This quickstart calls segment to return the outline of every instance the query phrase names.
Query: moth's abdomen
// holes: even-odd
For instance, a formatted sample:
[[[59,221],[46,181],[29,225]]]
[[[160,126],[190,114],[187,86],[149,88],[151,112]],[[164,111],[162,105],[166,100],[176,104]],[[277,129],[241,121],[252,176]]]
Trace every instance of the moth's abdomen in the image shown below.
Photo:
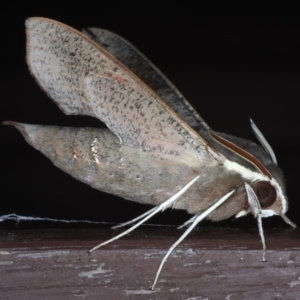
[[[75,178],[103,191],[111,192],[110,182],[109,178],[112,178],[120,160],[119,154],[120,150],[120,144],[118,138],[107,129],[87,128],[78,128],[36,125],[32,125],[13,122],[6,122],[6,124],[15,126],[24,136],[28,143],[48,157],[55,165]]]

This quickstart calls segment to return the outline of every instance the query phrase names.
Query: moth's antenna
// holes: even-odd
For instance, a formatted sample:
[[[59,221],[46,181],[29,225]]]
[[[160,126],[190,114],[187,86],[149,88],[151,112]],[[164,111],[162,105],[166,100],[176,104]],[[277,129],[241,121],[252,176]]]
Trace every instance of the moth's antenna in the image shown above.
[[[265,138],[261,131],[259,129],[251,118],[250,119],[250,123],[253,131],[256,137],[259,141],[265,150],[269,155],[274,163],[277,165],[277,160],[274,152],[272,148]]]
[[[200,176],[197,176],[187,184],[178,192],[169,199],[163,203],[153,209],[150,210],[141,216],[147,216],[144,218],[139,222],[127,230],[111,239],[100,244],[88,251],[90,253],[99,248],[115,240],[116,240],[132,231],[139,226],[145,222],[153,216],[159,212],[162,211],[170,206],[171,206],[171,204],[177,200],[177,198],[181,196]],[[139,217],[135,219],[140,219],[140,217]]]
[[[245,186],[248,197],[248,200],[251,211],[256,218],[257,218],[259,233],[263,247],[263,260],[265,263],[266,259],[266,245],[263,231],[262,222],[262,216],[261,207],[258,199],[254,191],[250,185],[246,183],[245,182]]]
[[[157,272],[156,275],[155,279],[151,288],[153,291],[154,289],[164,264],[171,253],[174,249],[192,230],[196,225],[224,202],[236,191],[232,189],[232,191],[226,194],[213,205],[208,209],[206,211],[199,215],[194,216],[191,220],[192,224],[184,233],[170,248],[162,260]],[[188,220],[185,224],[189,222]]]

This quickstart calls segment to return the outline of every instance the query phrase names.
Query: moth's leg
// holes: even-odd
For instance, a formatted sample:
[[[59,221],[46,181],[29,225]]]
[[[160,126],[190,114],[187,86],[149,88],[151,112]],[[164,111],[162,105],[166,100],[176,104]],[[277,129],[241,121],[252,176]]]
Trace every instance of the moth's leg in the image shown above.
[[[171,253],[174,249],[193,229],[198,223],[206,217],[213,211],[230,197],[235,191],[236,190],[233,190],[225,195],[220,199],[217,202],[204,212],[202,214],[194,216],[191,220],[193,220],[192,224],[184,233],[170,248],[162,260],[157,272],[156,275],[155,279],[151,288],[153,291],[154,289],[164,264]]]
[[[250,119],[250,123],[253,131],[255,135],[265,150],[270,156],[274,164],[275,163],[277,166],[277,160],[274,152],[272,148],[262,133],[251,118]]]
[[[132,231],[139,226],[145,222],[153,216],[159,212],[167,208],[190,187],[198,178],[199,180],[199,176],[197,176],[186,185],[178,192],[169,199],[163,203],[153,209],[152,210],[151,208],[150,213],[143,214],[147,216],[144,218],[139,222],[124,232],[107,241],[100,244],[88,251],[90,253],[99,248],[115,240],[116,240]]]
[[[289,219],[286,215],[281,215],[281,216],[285,222],[291,226],[291,227],[296,228],[297,228],[297,225],[290,220]]]
[[[250,209],[254,216],[255,217],[257,218],[259,233],[263,247],[263,260],[265,263],[266,259],[266,245],[263,231],[262,222],[262,216],[261,207],[258,199],[254,191],[250,185],[246,183],[245,184],[246,192],[247,192]]]
[[[148,215],[156,209],[156,207],[154,207],[154,208],[139,216],[129,221],[122,223],[118,225],[113,226],[112,229],[115,229],[123,227],[130,224],[134,223],[139,220],[143,218]]]
[[[129,221],[116,225],[110,228],[115,229],[120,228],[136,222],[137,221],[148,215],[157,208],[155,206],[154,208],[139,216]],[[174,208],[174,206],[176,202],[175,200],[172,205]],[[162,211],[167,208],[169,207],[165,207]]]
[[[196,215],[194,216],[183,224],[176,229],[181,229],[188,226],[189,224],[194,222],[194,221],[197,217],[199,215]]]

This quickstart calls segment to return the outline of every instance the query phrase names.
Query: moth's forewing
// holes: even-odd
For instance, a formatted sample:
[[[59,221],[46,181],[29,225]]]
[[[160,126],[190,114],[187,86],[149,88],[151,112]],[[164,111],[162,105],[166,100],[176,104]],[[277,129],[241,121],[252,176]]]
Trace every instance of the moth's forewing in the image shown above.
[[[148,86],[166,103],[171,107],[173,111],[177,114],[187,123],[198,132],[207,131],[208,126],[186,99],[178,90],[162,73],[146,56],[137,49],[128,41],[116,34],[106,30],[98,28],[87,28],[82,31],[85,35],[105,49],[130,70]]]
[[[31,71],[39,83],[58,104],[63,111],[68,114],[84,114],[93,115],[102,118],[107,124],[119,137],[124,132],[122,144],[144,149],[152,146],[152,151],[162,152],[158,142],[167,143],[169,148],[189,149],[191,156],[208,156],[207,143],[199,136],[177,115],[148,87],[136,76],[105,50],[79,32],[65,25],[55,21],[41,18],[33,18],[26,21],[27,31],[27,60]],[[85,97],[88,90],[84,86],[86,77],[92,74],[97,75],[97,80],[103,84],[100,88],[100,92],[96,95],[101,98],[93,99]],[[109,102],[115,102],[111,105],[110,114],[104,120],[104,114],[99,113],[101,106],[108,111],[107,106]],[[132,117],[129,129],[123,122],[127,115]],[[139,98],[130,97],[131,89]],[[143,133],[147,132],[147,136],[140,137],[140,129]],[[213,153],[214,159],[218,157],[218,153]],[[101,87],[104,91],[104,95],[101,94]],[[177,154],[179,149],[173,149]]]

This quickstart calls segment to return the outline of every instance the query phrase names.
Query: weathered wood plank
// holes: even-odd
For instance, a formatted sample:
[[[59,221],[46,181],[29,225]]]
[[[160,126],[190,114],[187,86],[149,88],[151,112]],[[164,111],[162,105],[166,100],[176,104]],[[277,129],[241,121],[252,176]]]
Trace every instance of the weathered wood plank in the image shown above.
[[[128,236],[88,255],[86,251],[98,243],[111,237],[115,232],[107,229],[45,230],[0,230],[0,299],[124,299],[248,299],[300,299],[300,229],[268,229],[265,234],[268,248],[267,256],[268,262],[262,263],[262,252],[257,231],[245,229],[196,229],[175,251],[166,264],[155,291],[149,290],[160,261],[168,248],[181,234],[177,230],[161,228],[142,228]]]

